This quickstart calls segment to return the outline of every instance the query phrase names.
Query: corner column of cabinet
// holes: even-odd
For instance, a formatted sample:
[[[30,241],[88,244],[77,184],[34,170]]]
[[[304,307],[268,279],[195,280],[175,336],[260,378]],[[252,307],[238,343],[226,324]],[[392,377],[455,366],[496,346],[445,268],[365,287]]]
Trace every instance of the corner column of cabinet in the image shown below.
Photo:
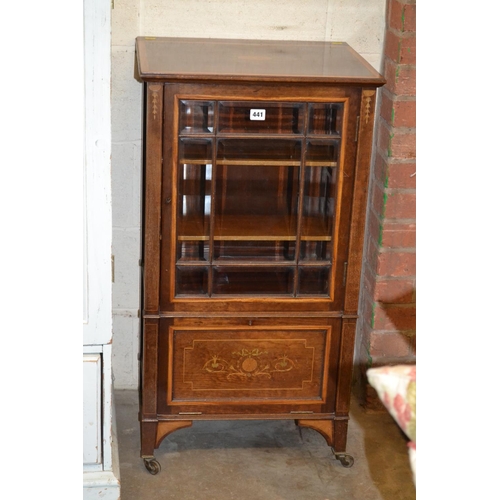
[[[344,308],[342,323],[341,344],[341,356],[338,369],[339,374],[338,393],[335,411],[338,417],[348,417],[349,413],[355,342],[360,287],[363,257],[364,238],[372,144],[376,93],[376,88],[362,88],[357,121],[357,139],[355,173],[351,212],[351,218],[348,246],[347,266],[345,272]],[[347,433],[347,419],[345,429],[340,429],[339,439],[345,448]]]

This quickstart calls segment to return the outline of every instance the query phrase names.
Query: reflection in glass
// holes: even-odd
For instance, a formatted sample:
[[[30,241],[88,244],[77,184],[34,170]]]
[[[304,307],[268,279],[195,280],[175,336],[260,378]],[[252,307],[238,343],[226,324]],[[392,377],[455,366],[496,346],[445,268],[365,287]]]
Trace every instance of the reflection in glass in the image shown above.
[[[178,181],[177,214],[177,237],[179,241],[200,240],[208,240],[209,232],[209,220],[211,208],[211,188],[212,168],[212,164],[181,164],[178,169],[179,177]]]
[[[307,241],[302,241],[300,247],[300,259],[308,261],[329,261],[332,257],[332,242],[330,238],[329,240],[325,241],[317,241],[313,240]]]
[[[302,240],[308,240],[329,241],[331,238],[333,222],[335,212],[336,190],[336,179],[337,169],[329,167],[305,167],[305,173],[303,203],[303,223]]]

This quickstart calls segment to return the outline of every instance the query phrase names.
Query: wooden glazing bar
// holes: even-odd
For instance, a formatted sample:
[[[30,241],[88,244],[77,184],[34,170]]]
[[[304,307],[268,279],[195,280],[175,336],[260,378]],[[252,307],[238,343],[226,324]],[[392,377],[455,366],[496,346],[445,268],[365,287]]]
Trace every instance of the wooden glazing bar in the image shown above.
[[[212,151],[212,164],[211,187],[211,191],[210,195],[211,199],[211,207],[209,219],[209,251],[208,266],[208,295],[211,296],[213,291],[213,281],[212,262],[214,258],[214,242],[215,224],[216,190],[216,176],[218,165],[217,166],[218,145],[218,141],[215,136]],[[218,102],[214,102],[214,134],[216,134],[218,130],[219,116],[219,107]]]
[[[294,279],[294,296],[297,296],[299,287],[299,275],[300,247],[303,228],[304,208],[304,204],[303,200],[305,188],[304,189],[305,179],[305,165],[307,150],[306,148],[307,144],[307,132],[309,120],[309,106],[305,106],[304,115],[305,124],[304,127],[301,142],[301,166],[299,174],[299,201],[297,209],[298,219],[297,223],[296,236],[295,274]]]

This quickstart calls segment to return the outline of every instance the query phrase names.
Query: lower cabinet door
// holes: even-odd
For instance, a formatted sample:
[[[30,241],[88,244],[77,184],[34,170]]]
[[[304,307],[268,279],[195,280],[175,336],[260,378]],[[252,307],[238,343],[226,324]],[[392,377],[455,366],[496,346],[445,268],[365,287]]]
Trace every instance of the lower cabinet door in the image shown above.
[[[101,382],[102,376],[101,353],[83,354],[83,460],[84,470],[102,470],[102,444],[101,429],[102,425],[101,406]]]
[[[334,396],[332,377],[336,377],[331,362],[333,350],[338,351],[338,346],[330,324],[317,325],[281,325],[210,327],[171,326],[162,330],[160,344],[159,382],[167,386],[158,392],[165,395],[169,413],[180,413],[189,409],[207,413],[237,413],[243,409],[247,413],[292,411],[298,405],[302,407],[311,406],[317,411],[323,411],[328,398]]]

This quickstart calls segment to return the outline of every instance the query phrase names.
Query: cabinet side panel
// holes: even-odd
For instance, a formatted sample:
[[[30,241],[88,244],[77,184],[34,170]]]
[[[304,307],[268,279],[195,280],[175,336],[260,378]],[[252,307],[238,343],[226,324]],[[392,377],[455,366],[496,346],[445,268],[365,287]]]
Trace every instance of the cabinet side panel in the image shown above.
[[[160,249],[161,194],[162,148],[163,96],[163,85],[148,83],[146,87],[146,105],[145,168],[144,175],[145,179],[144,202],[145,215],[144,220],[144,247],[143,251],[144,259],[144,308],[145,312],[153,313],[158,311],[159,295],[160,269],[159,261]]]
[[[351,384],[352,376],[353,360],[356,326],[356,320],[352,319],[346,319],[342,323],[340,355],[338,367],[338,388],[335,412],[337,416],[347,415],[349,410],[350,404]]]
[[[363,89],[360,108],[355,183],[352,207],[351,228],[349,242],[349,253],[346,277],[346,291],[344,309],[345,314],[357,314],[361,274],[367,199],[372,143],[376,93],[376,89]]]

